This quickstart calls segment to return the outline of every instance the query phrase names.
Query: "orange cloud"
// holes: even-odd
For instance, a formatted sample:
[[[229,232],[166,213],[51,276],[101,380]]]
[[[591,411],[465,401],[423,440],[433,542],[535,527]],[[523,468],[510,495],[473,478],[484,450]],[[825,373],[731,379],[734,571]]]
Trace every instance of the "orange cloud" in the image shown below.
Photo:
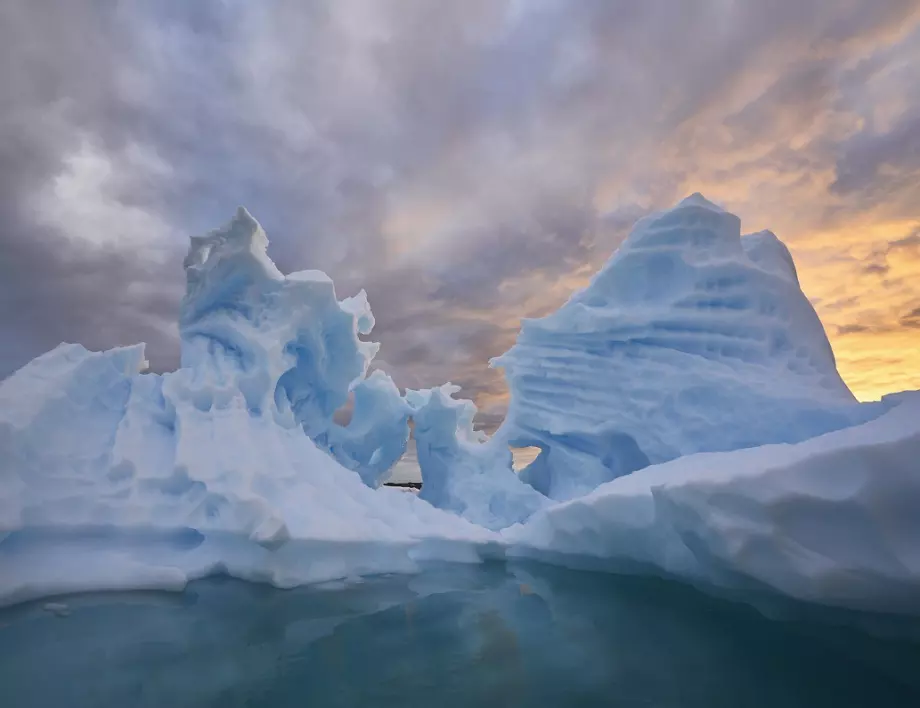
[[[886,223],[857,223],[849,227],[802,234],[796,239],[794,247],[803,288],[813,301],[826,329],[835,352],[839,371],[858,398],[865,400],[876,399],[889,392],[920,388],[920,324],[911,315],[920,305],[920,238],[915,245],[909,235],[916,233],[917,223],[910,221],[894,221]]]

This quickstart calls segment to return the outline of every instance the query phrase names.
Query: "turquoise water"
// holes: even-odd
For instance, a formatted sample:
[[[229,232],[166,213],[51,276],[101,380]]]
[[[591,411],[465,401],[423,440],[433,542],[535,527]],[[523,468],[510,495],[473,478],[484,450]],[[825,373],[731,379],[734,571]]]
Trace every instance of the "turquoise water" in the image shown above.
[[[920,706],[920,634],[913,623],[780,607],[784,620],[769,619],[748,606],[711,598],[684,586],[659,580],[567,571],[539,565],[432,566],[419,575],[375,578],[361,583],[284,591],[227,579],[200,581],[181,594],[142,593],[89,595],[62,599],[61,617],[39,603],[0,611],[0,705],[5,708],[187,706],[387,706],[439,708],[479,706],[676,706],[691,708]]]

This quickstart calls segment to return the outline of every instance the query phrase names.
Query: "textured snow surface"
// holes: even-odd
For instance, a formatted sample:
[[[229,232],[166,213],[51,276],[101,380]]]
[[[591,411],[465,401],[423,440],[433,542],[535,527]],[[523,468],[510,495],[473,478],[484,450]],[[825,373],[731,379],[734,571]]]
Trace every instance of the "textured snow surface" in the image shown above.
[[[504,534],[516,554],[542,557],[559,562],[615,569],[648,568],[699,583],[743,592],[768,588],[803,600],[884,612],[920,612],[920,391],[885,397],[886,413],[873,421],[793,445],[779,444],[722,453],[702,453],[673,460],[608,482],[587,495],[537,513],[524,525],[507,529]]]
[[[820,321],[799,286],[794,264],[786,247],[769,231],[741,237],[740,219],[695,194],[671,210],[642,219],[589,286],[548,317],[524,321],[515,347],[492,363],[505,369],[511,391],[511,408],[498,436],[514,447],[539,446],[543,452],[521,477],[552,499],[566,500],[589,491],[601,483],[643,467],[695,452],[726,451],[770,443],[799,441],[866,420],[881,412],[877,407],[859,406],[836,371],[834,357]]]
[[[191,579],[219,572],[283,587],[379,572],[413,572],[424,559],[472,561],[507,553],[608,569],[654,571],[741,593],[770,589],[815,602],[920,613],[920,394],[900,394],[874,404],[857,404],[839,377],[822,325],[800,289],[788,250],[769,232],[740,237],[739,221],[695,194],[670,211],[644,220],[588,287],[552,316],[525,324],[516,346],[496,362],[507,370],[513,398],[508,419],[491,439],[472,429],[475,407],[450,385],[402,395],[387,374],[367,371],[378,345],[363,340],[375,323],[365,294],[338,301],[330,278],[314,270],[282,275],[268,257],[266,234],[244,209],[226,228],[193,240],[186,260],[187,292],[180,311],[181,367],[171,374],[146,373],[143,344],[99,353],[63,343],[0,383],[0,604],[85,589],[182,588]],[[424,483],[420,496],[378,486],[406,450],[411,419]],[[544,451],[518,477],[513,471],[509,446],[538,446]],[[353,412],[348,426],[334,419],[352,394]]]

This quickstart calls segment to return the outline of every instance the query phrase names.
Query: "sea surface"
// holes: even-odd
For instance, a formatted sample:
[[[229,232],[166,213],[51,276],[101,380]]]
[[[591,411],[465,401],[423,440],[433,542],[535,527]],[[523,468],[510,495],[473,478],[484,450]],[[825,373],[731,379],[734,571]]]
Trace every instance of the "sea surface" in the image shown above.
[[[920,707],[920,633],[914,620],[863,616],[769,603],[759,608],[709,596],[671,581],[572,571],[536,564],[495,563],[479,565],[431,565],[415,576],[390,576],[286,591],[224,578],[195,582],[183,593],[131,593],[82,595],[0,609],[0,705],[4,708],[122,708],[200,706],[294,707],[395,706],[402,708],[603,706],[709,708]]]

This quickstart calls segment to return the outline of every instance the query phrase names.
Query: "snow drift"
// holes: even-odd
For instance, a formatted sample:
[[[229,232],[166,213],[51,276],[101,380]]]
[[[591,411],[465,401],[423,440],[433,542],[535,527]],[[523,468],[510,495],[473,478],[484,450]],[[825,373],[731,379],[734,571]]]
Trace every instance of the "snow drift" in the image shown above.
[[[473,431],[474,404],[453,399],[456,386],[401,394],[385,372],[367,373],[377,345],[360,340],[375,324],[365,294],[339,301],[329,278],[316,270],[282,275],[267,256],[265,233],[244,209],[223,229],[193,240],[185,264],[188,286],[180,312],[181,368],[165,375],[145,373],[143,344],[94,354],[77,345],[60,345],[0,383],[0,602],[86,589],[146,587],[181,588],[191,578],[221,572],[283,586],[370,573],[414,570],[423,559],[477,560],[485,554],[532,555],[559,562],[665,573],[703,585],[748,591],[765,588],[810,601],[872,609],[920,612],[920,396],[906,393],[875,404],[857,404],[839,377],[822,325],[800,289],[788,250],[770,233],[741,237],[738,219],[695,195],[670,211],[644,220],[591,283],[551,317],[525,323],[515,348],[494,362],[507,370],[513,396],[507,420],[491,440]],[[412,418],[424,481],[421,497],[378,486],[405,448]],[[518,477],[512,470],[508,445],[538,445],[544,452]],[[355,406],[350,425],[340,426],[333,417],[352,392]]]

